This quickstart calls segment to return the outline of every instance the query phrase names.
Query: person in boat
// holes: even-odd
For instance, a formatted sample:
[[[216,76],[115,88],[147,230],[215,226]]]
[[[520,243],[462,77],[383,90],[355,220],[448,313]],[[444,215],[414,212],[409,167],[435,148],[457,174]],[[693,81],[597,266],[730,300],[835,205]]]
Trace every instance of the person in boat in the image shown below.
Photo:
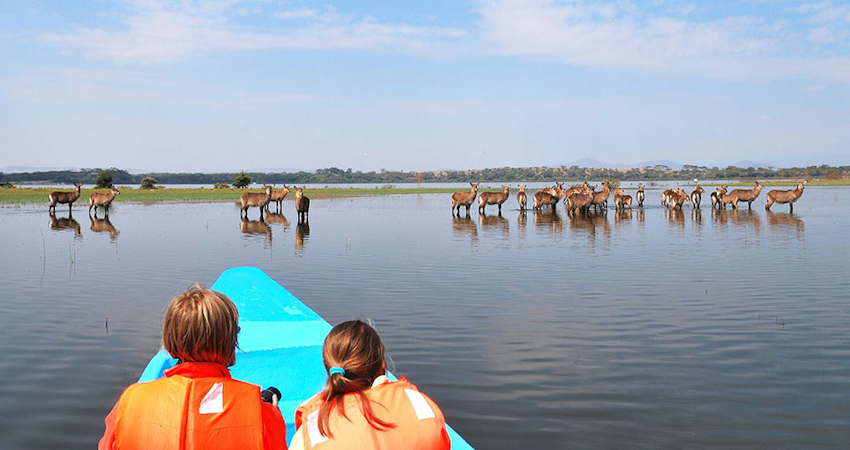
[[[376,449],[447,450],[451,448],[444,417],[439,407],[405,378],[391,383],[386,376],[385,347],[376,330],[365,322],[355,320],[342,323],[333,328],[324,341],[323,358],[328,377],[325,390],[307,400],[297,408],[295,418],[296,432],[290,444],[290,450]]]
[[[260,387],[232,379],[228,367],[234,364],[239,329],[237,308],[226,295],[195,285],[186,292],[173,298],[167,308],[163,323],[162,336],[164,348],[179,361],[174,367],[165,371],[165,377],[149,382],[133,384],[124,391],[106,419],[106,430],[98,445],[99,450],[126,449],[227,449],[286,450],[286,430],[284,421],[277,405],[279,394],[270,396],[270,402],[262,402]]]

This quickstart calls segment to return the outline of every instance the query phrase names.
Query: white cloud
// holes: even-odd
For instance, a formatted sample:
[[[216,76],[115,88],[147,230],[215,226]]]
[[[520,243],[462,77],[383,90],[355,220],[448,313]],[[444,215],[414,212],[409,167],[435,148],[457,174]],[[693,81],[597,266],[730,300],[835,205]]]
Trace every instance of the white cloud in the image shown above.
[[[315,9],[298,9],[300,10],[285,11],[276,13],[275,17],[282,20],[299,19],[313,18],[319,15],[319,11]]]
[[[616,3],[539,0],[481,0],[475,6],[481,17],[480,29],[492,52],[584,67],[635,70],[712,78],[760,80],[798,78],[850,82],[850,59],[844,54],[833,54],[798,42],[797,34],[779,22],[771,22],[764,18],[742,16],[706,21],[687,20],[654,14],[646,11],[617,9]],[[843,18],[840,12],[811,6],[812,14],[820,20]],[[820,38],[831,37],[821,31]],[[794,50],[802,46],[806,52]]]
[[[850,6],[821,2],[786,9],[798,19],[781,19],[753,16],[733,16],[699,20],[692,3],[655,1],[653,5],[637,5],[628,1],[514,0],[478,0],[472,5],[478,21],[465,28],[383,22],[365,15],[342,13],[334,7],[277,9],[273,4],[234,0],[212,2],[135,0],[116,26],[79,28],[45,35],[41,39],[66,50],[82,52],[86,57],[122,65],[151,65],[179,63],[198,56],[227,51],[307,50],[399,53],[444,58],[472,55],[495,55],[583,67],[633,71],[718,79],[746,80],[801,79],[814,82],[850,82],[850,26]],[[269,25],[249,25],[239,14],[264,14],[275,20]]]
[[[159,2],[151,0],[137,0],[132,5],[132,10],[117,28],[81,28],[65,33],[52,33],[42,36],[43,41],[68,49],[80,51],[89,58],[108,61],[121,65],[131,64],[152,65],[180,62],[188,58],[213,52],[230,50],[253,51],[280,49],[395,51],[416,54],[439,53],[440,44],[462,38],[465,31],[445,27],[382,23],[372,18],[341,14],[332,8],[321,10],[307,9],[272,13],[278,19],[305,19],[307,23],[295,22],[301,26],[294,27],[291,20],[282,20],[279,28],[250,27],[235,24],[230,18],[230,8],[240,2]]]

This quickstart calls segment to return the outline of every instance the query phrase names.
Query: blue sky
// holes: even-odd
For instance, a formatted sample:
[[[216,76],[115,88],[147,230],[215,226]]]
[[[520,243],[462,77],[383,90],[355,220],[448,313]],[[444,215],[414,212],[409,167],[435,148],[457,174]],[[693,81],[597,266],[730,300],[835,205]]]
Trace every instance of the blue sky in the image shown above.
[[[109,166],[160,171],[206,171],[275,168],[433,169],[557,165],[585,158],[625,164],[657,159],[721,166],[744,159],[782,166],[801,164],[850,164],[850,3],[759,0],[727,2],[647,1],[429,1],[425,2],[183,1],[138,0],[77,2],[40,0],[2,3],[0,14],[0,166]]]

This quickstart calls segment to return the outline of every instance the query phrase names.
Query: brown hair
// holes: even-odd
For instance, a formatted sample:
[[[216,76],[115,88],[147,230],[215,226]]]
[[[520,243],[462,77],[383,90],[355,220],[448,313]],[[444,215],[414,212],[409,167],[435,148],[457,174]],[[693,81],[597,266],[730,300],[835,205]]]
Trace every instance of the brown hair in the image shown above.
[[[370,388],[374,380],[385,372],[385,348],[378,332],[370,325],[358,319],[338,324],[332,329],[324,341],[323,358],[326,370],[336,366],[344,369],[345,374],[335,373],[328,376],[326,389],[324,393],[324,402],[319,410],[318,427],[322,436],[333,437],[329,427],[329,417],[334,407],[338,408],[345,417],[343,398],[347,393],[357,393],[360,399],[363,413],[370,425],[377,429],[395,428],[395,424],[383,420],[375,415],[370,401],[362,392]]]
[[[165,349],[181,362],[215,362],[229,367],[235,363],[235,351],[239,329],[238,322],[238,310],[232,301],[223,294],[196,284],[190,287],[186,292],[174,297],[167,307],[163,324],[162,336]]]

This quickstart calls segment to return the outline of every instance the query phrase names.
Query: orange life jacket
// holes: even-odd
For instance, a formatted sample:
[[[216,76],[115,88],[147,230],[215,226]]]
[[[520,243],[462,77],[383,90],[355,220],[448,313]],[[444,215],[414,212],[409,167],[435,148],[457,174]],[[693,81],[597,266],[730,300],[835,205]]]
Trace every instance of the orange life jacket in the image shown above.
[[[332,408],[328,423],[332,438],[323,436],[318,429],[318,413],[324,401],[321,392],[300,406],[296,411],[295,421],[297,432],[302,434],[305,449],[330,450],[338,449],[381,450],[405,449],[410,450],[447,450],[451,448],[451,443],[447,433],[443,414],[436,404],[405,379],[394,382],[384,383],[362,392],[370,402],[375,415],[385,422],[395,424],[394,428],[375,428],[367,420],[362,409],[360,396],[355,393],[346,394],[343,398],[344,415],[337,407]]]
[[[259,387],[232,379],[226,373],[221,376],[190,378],[178,375],[173,375],[150,382],[135,384],[126,389],[116,406],[115,429],[115,448],[122,450],[140,449],[183,450],[228,449],[263,450],[263,436],[262,407]]]

